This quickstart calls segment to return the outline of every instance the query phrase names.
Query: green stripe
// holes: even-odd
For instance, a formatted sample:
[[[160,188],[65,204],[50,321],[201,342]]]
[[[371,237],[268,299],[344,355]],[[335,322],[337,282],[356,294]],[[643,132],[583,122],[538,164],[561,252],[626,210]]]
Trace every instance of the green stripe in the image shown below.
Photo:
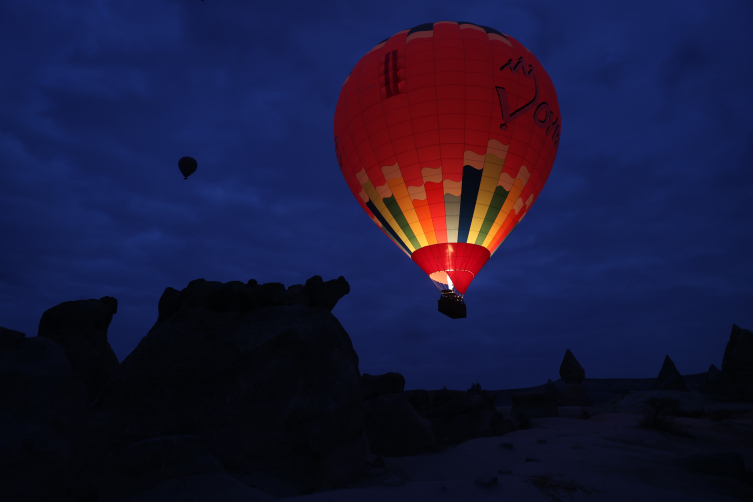
[[[386,234],[397,244],[402,248],[410,255],[411,251],[407,247],[400,237],[396,234],[395,230],[390,226],[382,214],[377,209],[371,200],[367,200],[366,204],[368,208],[381,224],[380,229]]]
[[[481,245],[486,238],[488,233],[497,217],[509,193],[501,186],[497,186],[496,188],[486,215],[476,240],[474,244]]]
[[[416,249],[422,248],[401,210],[396,200],[394,195],[391,196],[383,199],[384,203],[394,218],[399,227],[402,229],[406,236]]]

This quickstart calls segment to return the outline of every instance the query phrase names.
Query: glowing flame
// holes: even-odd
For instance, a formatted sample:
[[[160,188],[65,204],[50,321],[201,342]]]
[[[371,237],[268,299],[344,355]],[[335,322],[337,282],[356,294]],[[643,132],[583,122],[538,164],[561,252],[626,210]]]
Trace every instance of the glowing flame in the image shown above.
[[[446,273],[447,277],[447,278],[449,289],[454,290],[454,286],[452,281],[448,273],[447,275]]]

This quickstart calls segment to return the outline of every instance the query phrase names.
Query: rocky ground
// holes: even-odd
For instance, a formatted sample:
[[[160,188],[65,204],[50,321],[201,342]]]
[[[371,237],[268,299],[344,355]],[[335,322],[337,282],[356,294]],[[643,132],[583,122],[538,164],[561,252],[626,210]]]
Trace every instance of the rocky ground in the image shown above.
[[[344,489],[284,499],[292,502],[383,501],[443,501],[508,500],[538,502],[567,501],[611,502],[658,501],[676,502],[753,500],[753,480],[751,476],[753,453],[753,406],[737,406],[751,411],[732,414],[732,419],[676,418],[680,435],[637,427],[642,415],[633,413],[604,413],[584,419],[562,417],[535,419],[530,429],[511,432],[503,436],[473,439],[438,453],[417,456],[383,458],[388,471]]]
[[[407,390],[401,374],[361,375],[351,340],[331,311],[350,287],[343,277],[326,282],[316,275],[303,284],[286,287],[279,283],[193,281],[181,291],[168,287],[159,300],[157,321],[132,353],[120,364],[107,341],[107,329],[119,306],[113,297],[65,302],[44,312],[36,338],[0,327],[0,501],[130,502],[189,501],[483,500],[504,498],[509,500],[700,501],[753,500],[753,333],[733,325],[720,371],[712,365],[707,373],[681,376],[668,355],[655,379],[589,379],[573,354],[567,349],[560,368],[561,379],[532,388],[489,391],[474,383],[469,390]]]

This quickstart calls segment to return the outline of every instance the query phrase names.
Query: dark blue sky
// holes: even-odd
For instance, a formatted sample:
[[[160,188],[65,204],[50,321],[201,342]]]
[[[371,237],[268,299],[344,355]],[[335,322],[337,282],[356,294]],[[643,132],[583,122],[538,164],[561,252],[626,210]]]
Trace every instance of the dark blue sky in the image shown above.
[[[327,280],[343,275],[352,288],[333,311],[351,336],[364,373],[402,372],[409,388],[467,388],[475,381],[490,389],[537,385],[556,378],[565,350],[570,347],[590,377],[653,377],[668,353],[683,374],[705,371],[712,362],[719,367],[732,324],[753,330],[753,4],[740,1],[585,2],[501,1],[264,2],[183,0],[47,2],[4,2],[0,35],[0,325],[35,335],[43,311],[64,301],[113,295],[120,303],[109,330],[109,342],[122,361],[156,321],[158,300],[166,286],[182,289],[193,279],[299,283],[316,274]],[[563,123],[559,152],[547,184],[524,221],[502,245],[467,291],[468,319],[453,320],[437,313],[438,292],[427,276],[375,226],[353,198],[339,170],[333,147],[333,115],[342,82],[364,53],[391,34],[422,23],[442,20],[468,21],[490,26],[516,38],[539,58],[557,89]],[[199,170],[184,182],[176,161],[186,154],[197,158]]]

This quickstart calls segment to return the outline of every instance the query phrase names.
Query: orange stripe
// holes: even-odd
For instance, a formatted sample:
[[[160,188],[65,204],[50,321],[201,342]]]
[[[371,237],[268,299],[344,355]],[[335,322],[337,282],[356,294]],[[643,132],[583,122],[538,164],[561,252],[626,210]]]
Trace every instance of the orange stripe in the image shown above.
[[[501,243],[504,239],[512,230],[516,222],[519,221],[519,214],[515,214],[514,210],[511,211],[506,218],[500,227],[489,248],[490,252],[493,252]],[[521,211],[522,214],[522,208]]]
[[[437,243],[437,239],[432,221],[432,219],[428,201],[425,199],[422,200],[416,199],[412,201],[417,215],[420,222],[429,245],[435,244]]]
[[[432,224],[436,237],[438,243],[447,243],[446,217],[445,213],[444,192],[442,183],[428,182],[425,183],[425,189],[427,196],[426,200],[431,214]]]

